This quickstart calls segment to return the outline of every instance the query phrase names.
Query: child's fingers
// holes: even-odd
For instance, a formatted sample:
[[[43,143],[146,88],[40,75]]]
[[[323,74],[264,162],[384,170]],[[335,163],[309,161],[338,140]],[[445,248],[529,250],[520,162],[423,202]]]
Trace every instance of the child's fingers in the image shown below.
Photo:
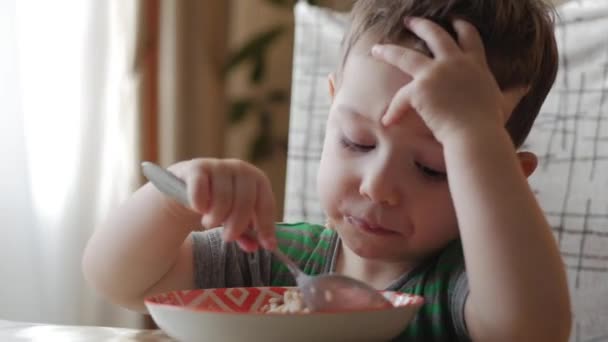
[[[194,173],[190,175],[187,182],[188,186],[187,187],[189,201],[193,209],[202,214],[207,211],[210,198],[210,185],[209,178],[205,171],[201,170],[200,172]]]
[[[248,236],[243,236],[239,238],[236,241],[240,248],[247,252],[255,252],[259,247],[257,240],[252,238]]]
[[[263,247],[267,249],[274,249],[276,246],[275,225],[274,218],[276,208],[275,205],[274,197],[270,183],[265,176],[257,181],[256,188],[256,197],[255,208],[258,237]]]
[[[231,209],[234,193],[233,174],[229,170],[216,167],[212,172],[211,181],[211,191],[209,209],[204,215],[201,222],[204,228],[209,228],[215,227],[221,225]]]
[[[457,34],[459,44],[465,52],[470,52],[481,59],[484,64],[486,63],[485,48],[481,37],[479,32],[475,26],[466,21],[460,19],[456,19],[453,23],[453,27]]]
[[[405,26],[412,32],[425,42],[435,57],[444,57],[462,51],[456,42],[448,32],[439,25],[432,21],[427,19],[413,17],[409,17],[404,20]]]
[[[256,185],[254,180],[246,174],[237,174],[234,180],[235,187],[234,190],[234,195],[232,208],[227,219],[224,223],[224,237],[226,241],[230,241],[240,237],[249,229],[248,225],[254,215],[254,208],[256,197]]]
[[[372,49],[372,56],[398,68],[405,73],[414,77],[431,65],[432,59],[420,52],[413,49],[391,44],[377,44]]]
[[[385,114],[382,118],[382,125],[389,126],[398,122],[401,117],[413,109],[411,102],[412,82],[399,90],[393,98]]]

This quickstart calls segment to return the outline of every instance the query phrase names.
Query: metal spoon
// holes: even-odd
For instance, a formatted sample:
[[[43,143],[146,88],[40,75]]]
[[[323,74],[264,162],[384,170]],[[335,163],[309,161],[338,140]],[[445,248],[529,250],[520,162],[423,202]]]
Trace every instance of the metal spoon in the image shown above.
[[[295,262],[294,262],[277,248],[271,251],[280,261],[284,263],[295,278],[298,287],[302,294],[303,299],[306,305],[311,311],[322,312],[332,312],[348,310],[376,309],[392,307],[392,305],[381,293],[365,283],[346,276],[335,274],[326,274],[315,276],[310,276],[302,272]],[[169,171],[155,164],[148,162],[142,162],[143,175],[162,192],[172,197],[185,206],[189,206],[185,183]]]

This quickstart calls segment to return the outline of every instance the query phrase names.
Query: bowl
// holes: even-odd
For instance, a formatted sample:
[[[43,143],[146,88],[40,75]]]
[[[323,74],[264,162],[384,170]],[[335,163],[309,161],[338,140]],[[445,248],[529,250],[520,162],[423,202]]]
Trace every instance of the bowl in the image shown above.
[[[423,303],[422,297],[391,291],[382,291],[383,295],[393,303],[393,308],[334,312],[283,314],[261,312],[262,308],[273,298],[283,298],[283,293],[291,287],[251,287],[249,288],[225,288],[175,291],[154,295],[145,299],[145,304],[157,325],[169,336],[179,341],[189,342],[210,341],[234,342],[309,341],[387,341],[399,335],[406,327]]]

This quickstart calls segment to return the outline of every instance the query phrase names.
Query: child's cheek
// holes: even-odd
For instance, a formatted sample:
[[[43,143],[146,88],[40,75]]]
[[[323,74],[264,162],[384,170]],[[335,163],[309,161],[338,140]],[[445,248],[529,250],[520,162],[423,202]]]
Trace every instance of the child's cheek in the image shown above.
[[[318,189],[318,193],[321,206],[326,214],[331,217],[335,215],[334,211],[336,206],[336,197],[337,197],[331,182],[331,176],[322,172],[320,172],[317,183]]]

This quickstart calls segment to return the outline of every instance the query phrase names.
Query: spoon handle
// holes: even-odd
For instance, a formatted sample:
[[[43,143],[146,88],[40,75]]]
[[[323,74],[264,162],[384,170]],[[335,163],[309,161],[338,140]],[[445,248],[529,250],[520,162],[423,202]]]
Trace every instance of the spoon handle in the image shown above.
[[[289,270],[293,275],[295,279],[297,279],[302,276],[300,275],[305,275],[300,269],[297,264],[282,252],[279,248],[275,248],[275,249],[271,251],[282,263],[286,265]]]
[[[153,163],[144,161],[141,165],[144,176],[160,191],[173,198],[186,207],[190,207],[189,201],[187,195],[186,185],[184,181],[179,178],[169,171]]]
[[[190,206],[187,196],[186,186],[183,180],[182,180],[169,171],[151,162],[142,162],[142,169],[145,176],[157,189],[175,199],[183,205],[189,208]],[[302,273],[298,267],[293,261],[277,248],[270,252],[272,252],[279,260],[285,264],[288,268],[296,277]],[[251,231],[245,234],[256,241],[257,239],[255,232]]]

